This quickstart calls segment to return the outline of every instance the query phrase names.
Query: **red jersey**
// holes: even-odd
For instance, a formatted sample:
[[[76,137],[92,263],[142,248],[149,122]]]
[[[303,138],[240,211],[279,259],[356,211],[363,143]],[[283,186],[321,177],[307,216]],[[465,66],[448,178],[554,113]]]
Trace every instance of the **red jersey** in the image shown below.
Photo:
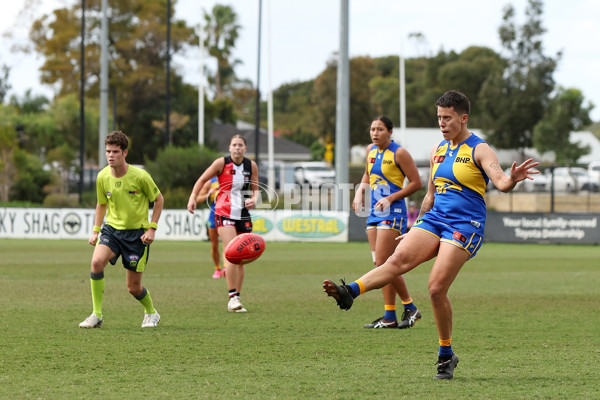
[[[249,212],[244,206],[245,199],[251,197],[249,190],[252,172],[252,167],[251,160],[244,158],[241,164],[235,164],[229,155],[224,158],[224,167],[222,171],[218,176],[219,184],[219,190],[216,201],[215,214],[228,218],[236,220],[250,220],[250,216]]]

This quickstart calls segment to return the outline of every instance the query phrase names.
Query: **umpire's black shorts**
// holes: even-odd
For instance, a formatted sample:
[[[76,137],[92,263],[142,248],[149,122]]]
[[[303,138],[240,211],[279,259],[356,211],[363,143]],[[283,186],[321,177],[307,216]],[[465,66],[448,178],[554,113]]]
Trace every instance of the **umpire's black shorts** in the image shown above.
[[[147,264],[149,256],[149,245],[142,243],[141,238],[145,231],[143,228],[131,230],[118,230],[109,225],[105,224],[102,229],[98,245],[106,245],[117,255],[109,261],[114,266],[119,256],[121,256],[123,265],[126,269],[137,272],[143,272]]]

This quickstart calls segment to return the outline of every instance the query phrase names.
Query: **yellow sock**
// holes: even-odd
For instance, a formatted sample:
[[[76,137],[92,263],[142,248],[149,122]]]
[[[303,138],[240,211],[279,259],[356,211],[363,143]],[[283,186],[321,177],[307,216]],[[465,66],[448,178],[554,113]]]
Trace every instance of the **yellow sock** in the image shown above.
[[[365,290],[365,285],[359,280],[354,281],[358,284],[360,290],[360,294],[361,294],[365,293],[366,289]]]
[[[138,297],[136,298],[143,306],[146,314],[153,314],[157,312],[153,306],[153,303],[151,298],[150,293],[146,288],[143,288],[142,294]]]
[[[93,308],[93,313],[100,319],[102,319],[102,309],[103,295],[105,287],[105,280],[102,273],[102,278],[98,279],[90,278],[92,298]]]

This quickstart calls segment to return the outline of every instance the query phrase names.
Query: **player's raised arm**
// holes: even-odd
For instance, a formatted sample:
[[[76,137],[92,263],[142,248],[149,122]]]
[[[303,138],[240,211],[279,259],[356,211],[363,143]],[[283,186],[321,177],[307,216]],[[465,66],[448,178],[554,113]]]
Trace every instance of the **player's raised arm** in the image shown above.
[[[223,157],[220,157],[212,163],[198,179],[195,183],[192,189],[187,205],[187,209],[190,213],[194,213],[197,205],[197,199],[198,195],[205,184],[212,178],[219,175],[222,170],[224,166],[224,161]]]

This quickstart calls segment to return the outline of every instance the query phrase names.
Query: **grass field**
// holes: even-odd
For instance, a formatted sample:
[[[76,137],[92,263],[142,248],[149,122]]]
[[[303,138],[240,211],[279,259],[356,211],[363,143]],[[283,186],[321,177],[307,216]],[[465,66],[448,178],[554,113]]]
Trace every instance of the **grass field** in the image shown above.
[[[450,293],[454,309],[453,347],[460,359],[453,381],[433,381],[437,356],[437,335],[427,294],[427,279],[431,264],[422,265],[406,276],[412,296],[424,317],[410,330],[366,330],[362,326],[383,314],[383,304],[379,291],[362,295],[349,312],[342,312],[320,289],[323,278],[354,280],[369,267],[371,257],[366,243],[270,243],[262,259],[248,266],[242,298],[247,314],[227,313],[225,280],[213,280],[208,243],[158,242],[152,246],[151,259],[144,281],[163,320],[157,329],[140,329],[144,309],[126,292],[124,268],[107,266],[103,328],[90,330],[79,329],[77,324],[90,314],[89,264],[92,248],[84,241],[2,240],[0,244],[0,399],[69,399],[98,397],[102,399],[293,398],[365,399],[370,398],[453,399],[599,399],[600,393],[598,366],[600,359],[600,247],[571,246],[485,244],[476,258],[465,265]]]

